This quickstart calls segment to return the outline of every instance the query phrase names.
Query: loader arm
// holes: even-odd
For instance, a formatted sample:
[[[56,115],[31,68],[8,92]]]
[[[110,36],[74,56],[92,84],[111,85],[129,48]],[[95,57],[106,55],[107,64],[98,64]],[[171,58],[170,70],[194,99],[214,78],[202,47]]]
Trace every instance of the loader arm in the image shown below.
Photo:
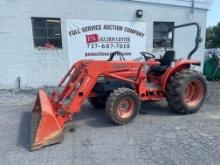
[[[41,148],[44,146],[60,142],[63,136],[63,130],[65,126],[65,123],[71,120],[74,114],[80,111],[80,107],[90,94],[100,76],[110,77],[134,84],[137,84],[140,79],[137,74],[141,75],[140,72],[142,66],[142,63],[135,61],[104,61],[82,60],[73,65],[61,81],[58,86],[56,90],[49,96],[42,90],[40,90],[34,108],[32,112],[32,122],[33,128],[31,138],[31,150],[36,150]],[[133,76],[135,72],[137,77],[135,81],[123,76],[130,72]],[[70,103],[66,103],[67,98],[71,100]]]
[[[65,94],[64,97],[65,98],[71,94],[75,91],[74,96],[73,96],[70,104],[65,109],[68,115],[70,115],[67,120],[71,119],[73,114],[80,111],[81,104],[83,103],[85,99],[87,99],[100,76],[116,78],[117,79],[131,83],[136,84],[137,82],[128,78],[121,76],[121,74],[133,70],[136,68],[135,73],[140,68],[141,64],[139,62],[135,62],[109,61],[92,61],[85,64],[86,63],[82,64],[85,66],[81,71],[80,75],[78,75],[79,80],[78,78],[75,82],[71,82],[79,85],[79,87],[75,92],[76,86],[74,86],[67,91],[68,92],[64,91]],[[69,86],[70,82],[69,84],[68,82],[66,86]]]

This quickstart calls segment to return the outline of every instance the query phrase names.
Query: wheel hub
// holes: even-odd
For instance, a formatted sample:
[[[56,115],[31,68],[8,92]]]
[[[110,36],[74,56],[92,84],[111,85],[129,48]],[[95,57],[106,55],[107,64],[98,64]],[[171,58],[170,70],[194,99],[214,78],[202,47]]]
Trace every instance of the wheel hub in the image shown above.
[[[117,110],[119,117],[124,118],[130,118],[128,117],[132,116],[132,114],[134,111],[134,103],[132,99],[128,98],[123,98],[119,103],[117,109]]]
[[[202,100],[204,96],[204,91],[205,93],[204,87],[201,81],[197,80],[192,80],[194,81],[191,81],[188,85],[185,90],[185,101],[188,106],[197,106]]]

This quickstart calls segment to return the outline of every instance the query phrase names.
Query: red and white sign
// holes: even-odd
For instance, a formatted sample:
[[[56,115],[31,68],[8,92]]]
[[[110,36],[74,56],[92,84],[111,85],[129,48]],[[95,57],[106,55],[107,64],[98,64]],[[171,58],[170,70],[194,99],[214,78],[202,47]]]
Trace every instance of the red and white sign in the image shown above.
[[[115,51],[119,51],[123,53],[126,59],[132,59],[136,58],[140,56],[140,52],[146,50],[146,29],[147,31],[146,23],[142,22],[134,22],[114,21],[92,20],[82,20],[68,19],[67,22],[68,49],[68,53],[70,62],[70,65],[78,60],[83,59],[108,59],[110,54]]]

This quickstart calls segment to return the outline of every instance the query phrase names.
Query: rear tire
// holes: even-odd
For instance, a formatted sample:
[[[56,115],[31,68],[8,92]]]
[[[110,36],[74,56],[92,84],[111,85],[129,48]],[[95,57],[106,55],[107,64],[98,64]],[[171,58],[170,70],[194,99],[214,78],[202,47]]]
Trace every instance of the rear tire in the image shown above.
[[[207,85],[206,81],[204,77],[201,73],[194,70],[193,70],[187,69],[189,70],[185,70],[175,73],[175,75],[171,77],[167,87],[166,96],[168,97],[166,98],[169,105],[172,108],[177,112],[183,114],[189,114],[197,112],[205,102],[207,91]]]
[[[128,123],[134,119],[138,113],[141,107],[141,102],[138,96],[135,91],[128,88],[120,88],[118,89],[113,91],[108,98],[106,104],[106,112],[108,117],[114,122],[118,124],[124,124]]]

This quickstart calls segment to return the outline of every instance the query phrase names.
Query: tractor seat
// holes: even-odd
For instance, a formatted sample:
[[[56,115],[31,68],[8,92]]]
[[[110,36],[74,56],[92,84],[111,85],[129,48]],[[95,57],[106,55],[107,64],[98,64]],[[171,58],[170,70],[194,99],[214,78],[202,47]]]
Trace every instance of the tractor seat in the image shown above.
[[[163,74],[166,70],[167,68],[171,66],[171,64],[175,59],[175,51],[166,51],[163,57],[157,61],[160,61],[160,65],[152,67],[150,71],[152,73],[159,74]]]

